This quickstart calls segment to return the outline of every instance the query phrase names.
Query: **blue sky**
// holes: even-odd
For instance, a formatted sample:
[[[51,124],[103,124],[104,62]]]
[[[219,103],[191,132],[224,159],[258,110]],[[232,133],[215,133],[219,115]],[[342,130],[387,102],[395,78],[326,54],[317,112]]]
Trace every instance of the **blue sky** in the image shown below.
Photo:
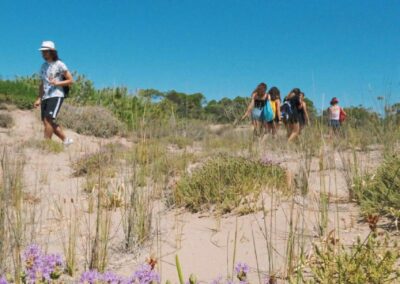
[[[300,87],[318,108],[326,107],[331,97],[337,96],[344,106],[362,104],[369,107],[377,107],[376,97],[383,95],[389,98],[391,103],[400,101],[400,0],[375,1],[367,0],[310,1],[202,0],[137,1],[129,0],[62,0],[58,1],[2,0],[0,6],[0,75],[4,78],[12,78],[16,75],[29,75],[37,72],[42,61],[38,48],[42,40],[54,40],[61,56],[70,69],[84,74],[95,83],[96,87],[123,85],[132,90],[143,88],[154,88],[164,91],[173,89],[188,93],[201,92],[210,100],[225,97],[248,96],[258,83],[264,81],[270,86],[277,86],[285,95],[292,87]]]

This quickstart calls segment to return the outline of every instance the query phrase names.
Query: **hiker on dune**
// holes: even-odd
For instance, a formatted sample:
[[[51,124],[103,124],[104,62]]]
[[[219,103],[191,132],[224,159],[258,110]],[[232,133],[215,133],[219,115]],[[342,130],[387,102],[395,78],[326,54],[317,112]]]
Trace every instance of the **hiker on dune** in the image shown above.
[[[331,138],[334,135],[338,134],[340,127],[342,123],[345,119],[347,115],[343,109],[339,106],[339,100],[335,97],[330,101],[330,105],[331,105],[328,109],[328,115],[329,121],[330,131],[329,133]]]
[[[272,87],[268,92],[268,94],[270,98],[271,106],[273,110],[274,114],[274,119],[271,121],[267,123],[268,130],[271,131],[272,135],[275,136],[279,127],[279,123],[281,122],[281,114],[280,109],[281,103],[280,92],[278,88],[276,87]]]
[[[310,124],[309,113],[308,115],[307,107],[306,103],[304,99],[305,96],[303,92],[300,92],[301,101],[301,105],[298,110],[299,114],[299,119],[300,133],[305,126]]]
[[[242,116],[241,120],[247,117],[251,114],[252,123],[254,128],[254,134],[257,136],[262,134],[262,130],[264,119],[263,112],[267,99],[267,93],[266,95],[267,85],[264,83],[260,83],[253,92],[251,96],[251,100],[248,107],[246,113]]]
[[[72,138],[67,138],[61,127],[57,124],[56,119],[64,99],[65,88],[70,86],[73,82],[72,76],[67,67],[59,58],[54,42],[50,41],[44,41],[39,50],[42,54],[42,56],[45,61],[41,67],[40,72],[41,83],[39,89],[39,95],[34,103],[34,107],[37,108],[41,105],[41,116],[44,126],[44,138],[48,139],[52,138],[53,133],[61,139],[66,146],[72,144],[73,142]]]
[[[291,91],[288,95],[285,100],[285,104],[282,105],[286,107],[285,109],[285,113],[287,113],[287,118],[286,123],[288,134],[288,142],[292,141],[298,137],[300,133],[300,115],[299,110],[302,106],[302,99],[300,94],[301,92],[299,88],[295,88],[291,90]]]

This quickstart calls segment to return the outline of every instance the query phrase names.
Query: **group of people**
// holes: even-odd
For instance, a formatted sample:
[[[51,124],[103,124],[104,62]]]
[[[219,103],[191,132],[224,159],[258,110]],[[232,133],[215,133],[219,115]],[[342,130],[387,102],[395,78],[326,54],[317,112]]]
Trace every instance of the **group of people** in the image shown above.
[[[310,119],[304,99],[306,95],[298,88],[292,89],[282,102],[278,87],[272,87],[268,90],[266,83],[260,83],[252,93],[250,103],[242,119],[251,115],[252,122],[254,129],[256,135],[260,135],[268,132],[275,136],[281,122],[286,126],[288,141],[292,141],[298,137],[304,127],[310,123]],[[72,139],[67,137],[62,129],[58,124],[56,119],[66,94],[66,90],[73,82],[72,76],[65,64],[59,58],[54,42],[50,41],[44,41],[39,49],[45,62],[43,64],[40,71],[41,83],[39,89],[39,94],[34,104],[35,107],[41,107],[41,116],[44,127],[44,137],[50,140],[53,134],[60,138],[65,145],[69,145],[73,143]],[[329,124],[331,128],[331,134],[337,133],[341,124],[346,117],[346,112],[338,105],[339,101],[336,97],[331,100],[331,106],[328,110],[329,120]]]
[[[304,100],[305,94],[298,88],[292,89],[282,102],[279,89],[276,87],[271,87],[267,92],[267,85],[264,83],[260,83],[253,92],[251,96],[251,100],[245,114],[241,117],[243,119],[251,115],[252,122],[254,129],[256,135],[260,135],[266,132],[270,132],[274,137],[277,132],[280,123],[283,122],[287,130],[288,141],[293,141],[301,132],[304,127],[310,123],[310,119],[307,110],[307,106]]]
[[[289,142],[294,140],[298,137],[305,126],[310,124],[310,117],[307,109],[307,105],[304,99],[306,95],[298,88],[293,88],[283,100],[281,100],[280,92],[277,87],[272,87],[268,90],[266,83],[260,83],[252,93],[249,105],[245,113],[241,119],[251,116],[253,127],[254,125],[254,133],[258,136],[268,132],[275,136],[281,122],[285,125]],[[345,118],[346,114],[342,108],[338,104],[338,100],[335,96],[330,103],[331,105],[328,109],[330,132],[331,135],[336,134]]]

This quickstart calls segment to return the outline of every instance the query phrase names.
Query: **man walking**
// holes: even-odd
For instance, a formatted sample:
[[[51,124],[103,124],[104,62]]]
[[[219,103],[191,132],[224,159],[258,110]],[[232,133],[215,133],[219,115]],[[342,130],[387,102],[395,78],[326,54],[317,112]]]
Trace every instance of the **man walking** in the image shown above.
[[[59,58],[54,42],[50,41],[44,41],[39,50],[42,54],[42,56],[45,61],[42,66],[40,72],[41,83],[39,89],[39,94],[34,104],[35,109],[41,105],[41,116],[44,126],[44,139],[52,139],[53,133],[61,139],[64,145],[68,146],[74,142],[71,138],[67,138],[62,129],[57,123],[56,119],[64,99],[64,87],[70,86],[73,82],[72,76],[67,67]]]

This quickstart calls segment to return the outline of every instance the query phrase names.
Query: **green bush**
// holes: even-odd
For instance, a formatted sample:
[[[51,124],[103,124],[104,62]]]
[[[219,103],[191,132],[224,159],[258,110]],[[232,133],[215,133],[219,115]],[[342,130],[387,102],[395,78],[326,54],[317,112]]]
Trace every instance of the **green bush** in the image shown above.
[[[400,218],[400,156],[396,155],[386,157],[382,165],[377,170],[375,174],[366,176],[365,178],[358,177],[354,185],[354,191],[362,211],[365,216],[377,214],[390,217],[391,218]]]
[[[61,109],[58,121],[61,125],[66,127],[72,129],[78,133],[86,135],[94,135],[92,136],[107,138],[119,134],[123,131],[123,127],[121,123],[113,116],[111,112],[106,109],[102,107],[92,106],[78,107],[80,106],[73,106],[65,103]]]
[[[260,162],[250,160],[243,158],[220,155],[209,160],[200,168],[194,171],[193,174],[187,174],[177,183],[174,193],[174,200],[177,205],[185,207],[194,212],[208,209],[213,206],[224,213],[229,212],[240,205],[245,198],[251,195],[257,197],[265,186],[278,188],[284,191],[287,189],[287,183],[286,172],[280,167],[276,165],[265,165]]]
[[[391,242],[387,236],[381,241],[375,233],[371,233],[363,243],[359,238],[349,251],[343,245],[339,248],[330,242],[321,247],[315,246],[316,258],[310,265],[312,280],[304,281],[300,283],[346,283],[350,284],[355,283],[394,283],[400,276],[400,272],[397,268],[397,263],[400,258],[400,254],[396,243]],[[290,281],[293,283],[299,283],[298,278],[297,281]]]
[[[14,80],[0,80],[0,103],[14,104],[21,109],[31,109],[36,98],[38,93],[38,82],[35,77],[29,77],[25,78],[18,78]]]

